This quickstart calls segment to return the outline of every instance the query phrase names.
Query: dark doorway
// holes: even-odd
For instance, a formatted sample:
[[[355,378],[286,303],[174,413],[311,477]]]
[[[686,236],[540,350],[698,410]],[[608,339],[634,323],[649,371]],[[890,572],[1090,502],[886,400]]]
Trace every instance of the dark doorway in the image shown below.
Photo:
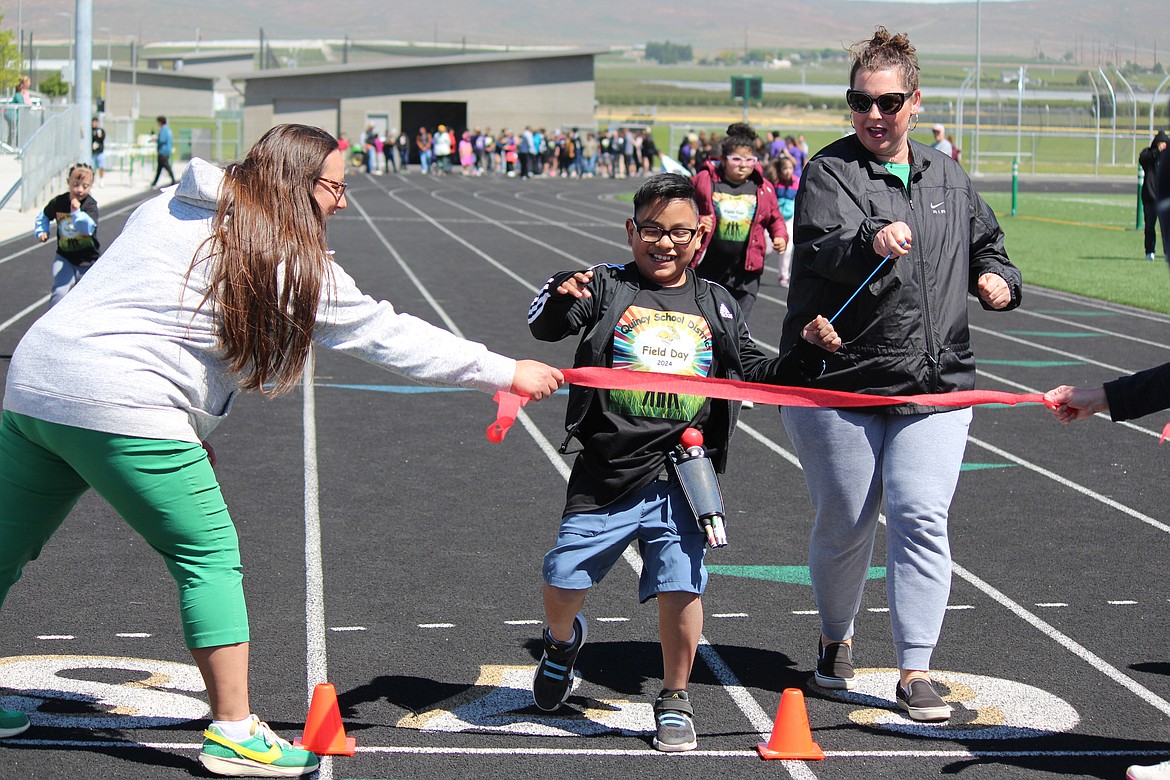
[[[401,127],[411,140],[410,149],[410,163],[417,164],[419,160],[418,148],[415,143],[420,127],[426,127],[432,134],[440,123],[453,130],[458,138],[467,127],[467,104],[462,102],[416,101],[402,101],[401,106]]]

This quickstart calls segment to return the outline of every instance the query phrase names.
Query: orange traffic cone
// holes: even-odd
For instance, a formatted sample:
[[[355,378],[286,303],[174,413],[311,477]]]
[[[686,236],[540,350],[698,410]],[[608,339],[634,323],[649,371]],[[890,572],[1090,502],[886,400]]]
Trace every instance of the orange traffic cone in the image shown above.
[[[795,688],[788,688],[783,691],[772,732],[767,744],[757,743],[757,751],[763,759],[772,759],[823,760],[825,756],[821,748],[813,741],[802,691]]]
[[[354,755],[356,748],[356,739],[346,737],[339,710],[335,687],[329,683],[320,683],[315,686],[309,709],[304,732],[302,739],[293,741],[295,746],[309,750],[320,755]]]

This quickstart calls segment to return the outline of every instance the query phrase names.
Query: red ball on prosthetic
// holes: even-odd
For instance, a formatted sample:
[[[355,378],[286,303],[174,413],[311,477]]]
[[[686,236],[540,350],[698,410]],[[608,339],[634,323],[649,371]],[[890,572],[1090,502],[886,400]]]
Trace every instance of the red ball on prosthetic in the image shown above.
[[[704,439],[702,432],[694,428],[689,427],[684,430],[680,438],[680,441],[685,450],[694,447],[703,447]]]

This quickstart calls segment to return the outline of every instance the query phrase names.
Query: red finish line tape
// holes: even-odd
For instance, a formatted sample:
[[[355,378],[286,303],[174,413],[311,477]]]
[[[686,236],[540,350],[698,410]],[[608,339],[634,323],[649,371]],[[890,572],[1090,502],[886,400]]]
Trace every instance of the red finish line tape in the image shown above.
[[[1042,393],[1021,394],[986,390],[957,391],[948,393],[882,396],[821,389],[772,385],[717,378],[676,375],[595,367],[563,369],[566,381],[576,385],[604,389],[638,390],[675,393],[785,406],[846,408],[910,404],[925,406],[964,407],[985,404],[1017,405],[1023,403],[1046,404]]]
[[[773,385],[718,378],[687,376],[596,367],[563,369],[563,375],[568,383],[585,387],[683,394],[782,406],[846,408],[910,404],[939,407],[964,407],[987,404],[1015,405],[1032,403],[1046,405],[1043,394],[1037,393],[1022,394],[985,390],[958,391],[947,393],[882,396],[821,389]],[[520,409],[529,399],[501,390],[493,397],[499,406],[497,418],[486,430],[488,441],[501,443],[514,421]],[[1163,437],[1170,432],[1169,423]]]

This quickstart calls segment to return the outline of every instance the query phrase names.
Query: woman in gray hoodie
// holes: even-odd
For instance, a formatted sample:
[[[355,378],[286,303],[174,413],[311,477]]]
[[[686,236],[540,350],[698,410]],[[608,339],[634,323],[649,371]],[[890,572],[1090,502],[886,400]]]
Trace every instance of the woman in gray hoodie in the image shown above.
[[[81,286],[32,325],[12,356],[0,422],[0,602],[87,489],[97,490],[164,559],[179,588],[180,611],[186,642],[204,679],[212,712],[199,760],[217,774],[295,776],[313,771],[319,762],[311,752],[293,747],[251,713],[247,680],[249,636],[237,535],[213,471],[213,453],[203,443],[242,389],[275,395],[297,386],[312,344],[346,352],[423,383],[515,392],[538,400],[554,392],[564,378],[554,367],[503,357],[364,295],[333,259],[324,239],[327,217],[346,206],[343,159],[334,139],[322,129],[284,124],[267,131],[242,161],[224,170],[195,158],[178,185],[141,206]],[[20,733],[30,726],[24,713],[0,711],[0,738]]]

